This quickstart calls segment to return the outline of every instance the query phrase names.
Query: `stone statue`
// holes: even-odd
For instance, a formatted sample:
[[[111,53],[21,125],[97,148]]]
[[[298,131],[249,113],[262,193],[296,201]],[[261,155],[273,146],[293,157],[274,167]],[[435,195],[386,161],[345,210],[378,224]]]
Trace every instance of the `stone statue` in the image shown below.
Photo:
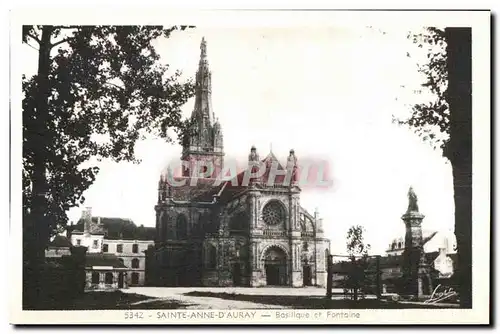
[[[297,162],[297,158],[296,158],[294,150],[293,149],[288,153],[290,153],[288,159],[287,157],[287,162],[290,168],[295,166]]]
[[[297,158],[293,149],[291,151],[290,149],[290,154],[288,158],[287,159],[287,169],[291,174],[291,178],[292,182],[293,182],[297,181],[297,177],[296,173],[297,169]]]
[[[412,187],[410,187],[408,192],[408,196],[409,202],[407,212],[419,212],[418,203],[417,204],[418,199]]]
[[[250,152],[248,160],[251,161],[259,161],[259,157],[257,152],[255,146],[252,146],[251,148],[251,152]]]

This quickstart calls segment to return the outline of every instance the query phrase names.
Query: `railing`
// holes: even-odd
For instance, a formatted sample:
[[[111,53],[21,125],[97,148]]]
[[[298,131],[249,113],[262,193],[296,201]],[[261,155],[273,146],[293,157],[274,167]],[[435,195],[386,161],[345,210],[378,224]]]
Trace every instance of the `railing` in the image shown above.
[[[268,230],[264,230],[263,233],[264,236],[273,237],[286,237],[287,234],[286,231],[280,231]]]
[[[301,232],[301,237],[312,237],[310,238],[314,237],[314,232],[312,231],[309,231],[305,232]]]

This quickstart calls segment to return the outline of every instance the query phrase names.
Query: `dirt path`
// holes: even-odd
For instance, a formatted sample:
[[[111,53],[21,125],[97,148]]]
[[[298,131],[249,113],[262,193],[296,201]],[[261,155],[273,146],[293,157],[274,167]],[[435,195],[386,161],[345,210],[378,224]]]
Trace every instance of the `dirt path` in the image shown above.
[[[209,297],[185,296],[183,293],[200,290],[196,288],[187,289],[183,288],[154,288],[150,287],[146,288],[142,287],[137,287],[121,290],[125,293],[135,293],[147,296],[152,297],[151,301],[158,301],[163,299],[168,300],[174,300],[182,304],[187,305],[186,309],[226,309],[230,310],[235,309],[279,309],[288,308],[287,306],[262,304],[252,302],[231,300]]]

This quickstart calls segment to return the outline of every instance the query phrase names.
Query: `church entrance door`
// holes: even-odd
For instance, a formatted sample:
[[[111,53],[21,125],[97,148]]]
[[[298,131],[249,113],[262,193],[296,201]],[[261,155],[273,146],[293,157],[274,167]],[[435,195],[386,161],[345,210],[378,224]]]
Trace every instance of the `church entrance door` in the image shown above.
[[[279,286],[283,286],[287,285],[287,274],[286,255],[283,250],[278,247],[270,247],[267,251],[264,257],[264,263],[266,278],[266,284],[269,285]]]
[[[303,285],[306,286],[310,286],[312,285],[312,281],[311,266],[309,265],[304,265],[303,268]]]

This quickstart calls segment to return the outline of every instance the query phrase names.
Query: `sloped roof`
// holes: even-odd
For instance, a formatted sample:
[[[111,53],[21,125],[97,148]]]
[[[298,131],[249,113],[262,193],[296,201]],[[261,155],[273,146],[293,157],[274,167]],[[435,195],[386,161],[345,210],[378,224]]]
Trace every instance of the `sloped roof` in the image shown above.
[[[87,253],[86,256],[86,267],[101,266],[109,266],[117,269],[122,268],[127,268],[120,260],[116,255],[107,253]]]
[[[265,172],[259,178],[252,176],[248,179],[249,183],[257,182],[265,188],[268,184],[272,168],[274,162],[277,162],[276,171],[284,171],[285,169],[281,164],[274,154],[271,152],[260,162],[264,163],[265,168]],[[245,180],[245,175],[249,170],[253,175],[258,171],[258,167],[253,167],[250,171],[247,167],[247,169],[239,173],[232,179],[228,183],[224,190],[223,195],[226,199],[229,195],[233,195],[242,191],[248,188],[248,185],[243,185]],[[284,184],[285,179],[287,175],[281,175],[277,174],[279,175],[274,175],[274,179],[273,186],[289,186]]]
[[[100,217],[100,222],[105,232],[105,238],[110,239],[118,239],[141,240],[154,240],[156,232],[154,227],[147,227],[141,226],[137,227],[133,221],[129,219],[112,217]],[[81,219],[74,227],[73,231],[83,232],[84,228],[84,223]],[[94,223],[98,221],[98,217],[91,217]]]
[[[72,245],[70,241],[67,237],[61,235],[57,235],[52,241],[49,245],[51,247],[71,247]]]
[[[240,172],[230,180],[221,182],[214,178],[195,178],[187,176],[176,176],[172,178],[177,183],[182,182],[185,184],[178,186],[170,186],[170,188],[173,200],[181,201],[204,202],[212,202],[215,195],[220,195],[220,202],[225,202],[229,201],[238,194],[243,192],[248,189],[248,185],[243,185],[248,168]],[[271,151],[265,158],[261,160],[266,169],[263,175],[257,179],[256,177],[250,177],[248,181],[251,183],[257,181],[264,187],[267,186],[273,163],[277,162],[277,170],[282,171],[286,170],[283,166]],[[276,175],[274,179],[274,186],[283,186],[286,175]],[[253,173],[257,171],[257,167],[254,167]],[[231,175],[228,170],[226,177]]]
[[[180,182],[184,181],[184,185],[178,186],[171,186],[172,198],[179,201],[207,202],[211,202],[213,200],[213,196],[217,194],[222,187],[225,182],[217,182],[217,180],[213,178],[202,178],[180,177],[174,177],[174,182]]]

